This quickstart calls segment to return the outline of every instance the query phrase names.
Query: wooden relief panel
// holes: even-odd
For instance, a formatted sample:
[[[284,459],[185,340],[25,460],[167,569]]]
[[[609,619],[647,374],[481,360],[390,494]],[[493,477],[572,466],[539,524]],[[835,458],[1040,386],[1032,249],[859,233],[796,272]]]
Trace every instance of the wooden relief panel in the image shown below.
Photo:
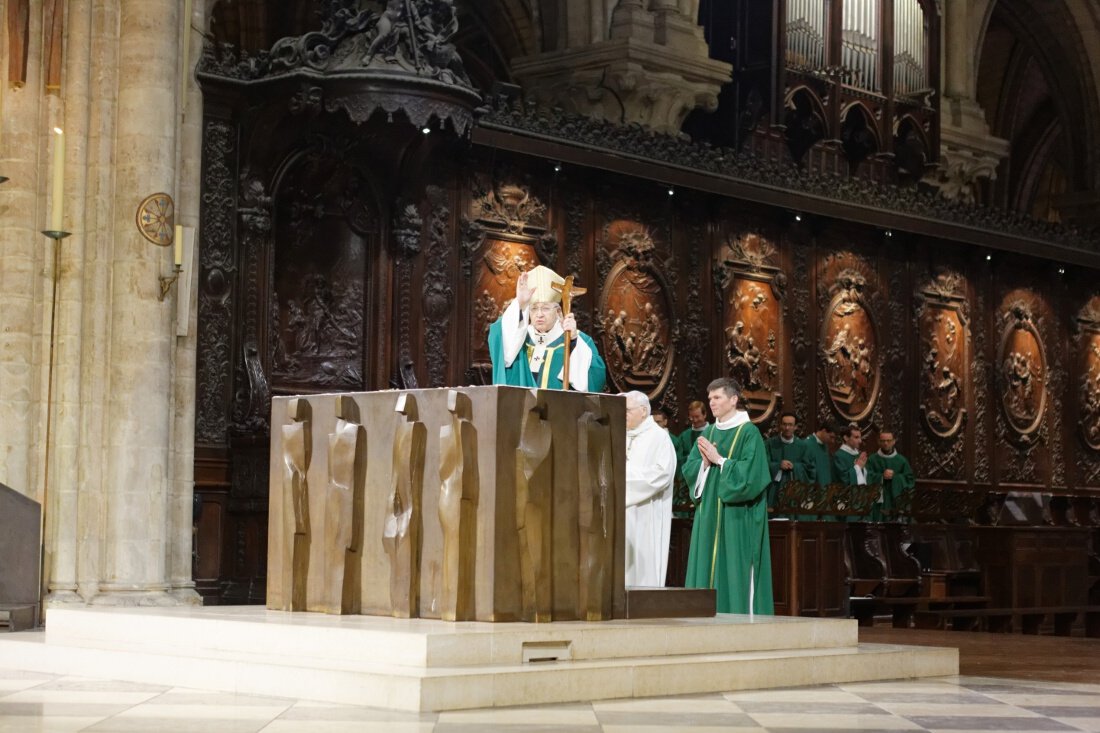
[[[1076,337],[1077,371],[1077,386],[1079,409],[1078,428],[1081,439],[1092,452],[1100,453],[1100,296],[1094,296],[1076,316],[1077,333]],[[1086,482],[1093,482],[1100,478],[1100,464],[1095,459],[1100,457],[1094,457],[1092,470],[1086,472]]]
[[[969,359],[969,320],[963,279],[958,273],[948,272],[939,275],[918,292],[917,325],[920,338],[922,359],[919,386],[920,411],[925,428],[938,438],[954,438],[960,434],[966,414],[967,367]]]
[[[831,268],[839,271],[828,283],[828,302],[823,311],[820,340],[820,357],[827,398],[833,409],[843,420],[856,423],[865,421],[872,415],[878,395],[880,376],[879,365],[879,341],[875,320],[868,297],[869,274],[861,259],[849,253],[837,253],[826,266],[826,275]]]
[[[754,422],[763,422],[771,417],[780,399],[781,375],[781,357],[783,349],[782,275],[775,265],[776,247],[759,233],[749,232],[728,243],[715,269],[722,304],[724,344],[723,355],[725,372],[736,379],[742,387],[748,411]]]
[[[483,246],[484,254],[479,260],[474,288],[474,294],[471,342],[474,346],[473,351],[476,359],[489,360],[487,340],[490,325],[496,321],[515,295],[515,285],[520,274],[536,267],[540,263],[530,243],[493,238],[487,240]]]
[[[290,173],[276,198],[275,211],[286,213],[275,220],[274,291],[271,296],[271,357],[273,386],[289,389],[361,389],[364,385],[365,344],[370,343],[365,315],[368,253],[379,232],[379,216],[370,200],[365,182],[349,168],[320,157],[310,158]]]
[[[1021,297],[1010,302],[1002,311],[998,320],[1001,332],[997,359],[998,379],[1001,395],[1001,405],[1009,439],[1026,445],[1033,442],[1041,425],[1047,398],[1046,390],[1047,362],[1039,330],[1038,313],[1028,299]]]
[[[528,185],[515,182],[522,180],[522,173],[509,170],[499,173],[494,183],[487,175],[477,174],[472,177],[470,201],[462,223],[463,231],[462,255],[463,269],[471,279],[472,314],[468,320],[469,336],[474,370],[487,368],[490,360],[487,344],[489,326],[496,320],[514,297],[516,280],[520,274],[540,264],[552,266],[556,249],[556,239],[548,231],[547,207]]]
[[[599,308],[602,336],[601,351],[608,368],[609,375],[619,391],[640,390],[652,398],[661,393],[669,379],[674,357],[672,317],[673,309],[671,290],[656,262],[656,245],[650,231],[633,221],[618,220],[611,223],[607,229],[608,243],[616,245],[611,254],[613,264],[604,282]]]

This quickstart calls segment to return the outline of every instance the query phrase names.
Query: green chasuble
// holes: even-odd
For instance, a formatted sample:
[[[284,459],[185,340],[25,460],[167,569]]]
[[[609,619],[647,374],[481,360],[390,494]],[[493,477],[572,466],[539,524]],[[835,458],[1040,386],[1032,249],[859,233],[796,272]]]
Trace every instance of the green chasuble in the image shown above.
[[[821,443],[813,433],[802,441],[806,447],[806,455],[811,466],[813,479],[818,485],[824,487],[834,482],[831,457],[827,446]]]
[[[529,359],[535,348],[529,337],[510,366],[505,364],[502,328],[503,316],[490,326],[488,341],[493,368],[492,380],[493,384],[550,389],[562,389],[562,380],[557,377],[562,371],[564,363],[564,334],[547,346],[545,359],[537,375],[531,371]],[[578,331],[578,338],[583,340],[593,354],[588,371],[587,392],[602,392],[606,384],[606,367],[592,339],[585,333]]]
[[[867,466],[869,472],[881,477],[887,469],[893,470],[894,474],[891,479],[882,478],[882,493],[880,497],[880,501],[875,503],[872,514],[872,521],[882,521],[883,517],[882,510],[893,511],[897,498],[906,491],[912,489],[915,485],[915,477],[907,459],[896,451],[887,457],[879,451],[869,456]]]
[[[779,488],[792,480],[809,483],[814,480],[814,465],[805,442],[796,437],[789,443],[783,441],[779,435],[767,439],[766,444],[769,462],[769,471],[772,479],[768,491],[768,508],[774,508]],[[793,465],[793,469],[780,472],[780,463],[784,460],[790,461]]]
[[[694,497],[694,487],[703,468],[698,446],[693,446],[684,466],[683,474],[696,507],[689,552],[685,587],[716,589],[717,611],[721,613],[752,613],[770,615],[774,613],[766,499],[766,490],[769,483],[767,452],[762,438],[756,426],[747,421],[726,431],[713,426],[704,434],[727,459],[721,468],[710,466],[700,498]],[[754,589],[750,608],[750,580]]]
[[[858,476],[855,464],[858,454],[853,455],[842,448],[834,452],[832,461],[833,467],[833,477],[836,482],[850,486],[858,485]],[[865,466],[865,484],[869,485],[878,483],[881,479],[881,475],[872,471],[869,457],[868,462]],[[845,517],[837,517],[837,520],[851,522],[865,520],[869,520],[870,516],[852,515]]]

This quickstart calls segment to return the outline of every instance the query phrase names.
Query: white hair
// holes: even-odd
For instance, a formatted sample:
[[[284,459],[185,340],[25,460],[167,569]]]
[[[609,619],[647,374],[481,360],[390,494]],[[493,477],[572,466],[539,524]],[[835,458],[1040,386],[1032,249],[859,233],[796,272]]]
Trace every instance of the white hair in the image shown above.
[[[641,406],[644,410],[647,417],[651,414],[651,408],[648,396],[644,393],[636,390],[622,393],[626,398],[627,406]]]

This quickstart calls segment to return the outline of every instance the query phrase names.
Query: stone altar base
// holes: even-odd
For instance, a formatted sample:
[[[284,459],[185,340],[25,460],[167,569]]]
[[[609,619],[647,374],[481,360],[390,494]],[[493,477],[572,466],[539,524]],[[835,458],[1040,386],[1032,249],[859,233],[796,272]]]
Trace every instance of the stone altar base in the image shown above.
[[[244,606],[199,608],[51,609],[46,632],[21,632],[0,636],[0,667],[19,669],[414,711],[434,711],[685,694],[958,674],[957,649],[858,644],[856,620],[720,615],[713,618],[571,622],[548,624],[463,622],[282,612]]]

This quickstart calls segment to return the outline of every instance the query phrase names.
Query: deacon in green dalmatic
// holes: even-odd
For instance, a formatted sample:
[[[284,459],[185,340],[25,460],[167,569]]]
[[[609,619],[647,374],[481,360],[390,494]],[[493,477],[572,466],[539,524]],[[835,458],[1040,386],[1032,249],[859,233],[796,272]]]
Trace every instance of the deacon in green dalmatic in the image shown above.
[[[606,383],[606,367],[592,339],[586,334],[578,330],[575,318],[571,313],[564,314],[559,304],[562,300],[561,286],[567,281],[549,269],[541,265],[519,275],[516,285],[516,296],[497,321],[490,325],[488,342],[493,368],[493,384],[548,389],[562,389],[564,385],[566,334],[570,335],[570,357],[568,361],[568,385],[575,391],[602,392]]]
[[[879,450],[868,458],[867,467],[869,472],[882,478],[882,493],[872,509],[872,521],[883,521],[883,511],[890,512],[894,510],[897,499],[906,491],[911,490],[915,485],[915,476],[907,459],[896,451],[896,437],[890,430],[879,433]]]
[[[740,387],[734,379],[720,378],[708,385],[708,400],[716,422],[698,438],[685,463],[683,473],[696,508],[689,553],[685,587],[716,589],[718,613],[769,614],[774,613],[766,500],[766,490],[771,480],[766,447],[758,430],[745,411],[739,409]]]

